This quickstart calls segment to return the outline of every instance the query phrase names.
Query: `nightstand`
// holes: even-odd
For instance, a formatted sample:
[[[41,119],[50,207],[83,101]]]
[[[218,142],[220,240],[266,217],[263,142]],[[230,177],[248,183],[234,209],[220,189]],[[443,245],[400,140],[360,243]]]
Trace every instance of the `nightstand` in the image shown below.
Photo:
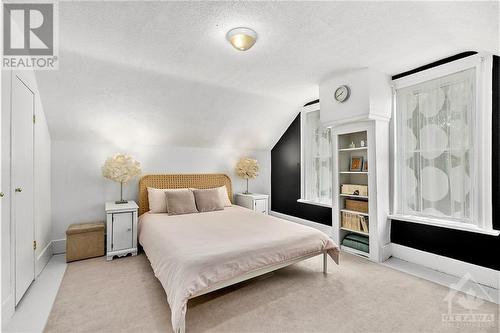
[[[235,196],[235,204],[261,213],[268,214],[268,207],[269,195],[263,194],[259,194],[253,193],[249,194],[237,193]]]
[[[114,202],[106,202],[105,207],[107,222],[107,261],[112,260],[114,256],[122,257],[128,254],[137,255],[137,231],[138,205],[133,201],[129,201],[128,203],[122,204],[117,204]]]

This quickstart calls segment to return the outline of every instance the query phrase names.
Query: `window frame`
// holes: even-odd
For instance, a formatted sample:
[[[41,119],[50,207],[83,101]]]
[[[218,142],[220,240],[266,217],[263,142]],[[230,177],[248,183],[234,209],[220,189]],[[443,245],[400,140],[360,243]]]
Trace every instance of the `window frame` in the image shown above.
[[[300,139],[300,178],[301,195],[297,202],[319,206],[328,208],[332,208],[333,196],[330,204],[322,202],[306,199],[306,165],[305,161],[306,155],[305,150],[306,144],[305,146],[306,135],[304,134],[306,130],[306,115],[311,112],[320,112],[320,104],[319,102],[308,106],[304,106],[301,110],[300,117],[300,130],[301,134]],[[333,157],[333,147],[331,151]]]
[[[492,56],[482,53],[451,62],[410,75],[393,81],[393,124],[391,134],[393,141],[393,191],[392,201],[393,205],[393,213],[389,216],[393,219],[426,224],[456,229],[496,235],[500,234],[500,231],[493,230],[492,219],[492,125],[491,121],[492,113],[492,93],[491,89],[492,79]],[[472,184],[474,188],[472,202],[472,219],[474,223],[458,222],[452,218],[440,218],[418,215],[402,215],[399,199],[399,186],[401,171],[397,134],[398,120],[398,114],[396,106],[396,90],[404,88],[466,70],[475,68],[476,78],[475,111],[472,129],[474,155]]]

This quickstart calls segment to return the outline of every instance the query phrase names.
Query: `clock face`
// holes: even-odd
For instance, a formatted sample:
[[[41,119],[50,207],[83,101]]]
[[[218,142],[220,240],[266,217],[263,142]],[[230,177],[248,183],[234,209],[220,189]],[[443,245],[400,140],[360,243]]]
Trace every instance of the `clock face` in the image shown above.
[[[350,90],[348,86],[344,85],[340,86],[335,90],[334,97],[336,101],[342,103],[348,100],[348,99],[350,95]]]

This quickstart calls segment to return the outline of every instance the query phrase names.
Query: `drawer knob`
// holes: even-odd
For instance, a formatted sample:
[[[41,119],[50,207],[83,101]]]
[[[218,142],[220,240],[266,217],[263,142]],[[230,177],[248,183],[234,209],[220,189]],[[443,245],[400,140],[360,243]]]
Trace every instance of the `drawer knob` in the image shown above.
[[[18,187],[20,188],[15,188],[15,192],[19,192],[17,193],[22,192],[22,188]]]
[[[128,227],[127,231],[131,231],[133,229],[129,228]]]

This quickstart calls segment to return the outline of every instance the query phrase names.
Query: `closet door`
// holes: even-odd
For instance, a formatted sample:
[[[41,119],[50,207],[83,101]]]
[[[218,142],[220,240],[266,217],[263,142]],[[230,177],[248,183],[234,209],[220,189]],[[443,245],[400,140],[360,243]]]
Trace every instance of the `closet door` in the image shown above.
[[[24,82],[15,75],[12,80],[12,155],[12,178],[11,182],[13,191],[12,196],[12,218],[15,237],[15,300],[16,306],[34,279],[35,272],[34,243],[34,123],[34,94]]]

